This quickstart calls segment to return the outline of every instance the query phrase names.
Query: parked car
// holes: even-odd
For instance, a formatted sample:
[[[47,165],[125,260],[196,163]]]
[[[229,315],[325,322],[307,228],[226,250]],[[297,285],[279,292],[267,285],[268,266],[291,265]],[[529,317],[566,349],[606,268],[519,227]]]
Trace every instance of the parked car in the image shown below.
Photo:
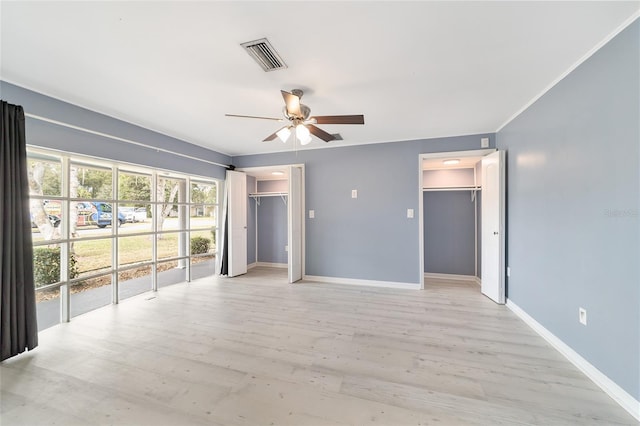
[[[59,226],[61,220],[59,216],[48,214],[47,217],[53,227],[55,228]],[[31,227],[33,228],[37,227],[37,226],[33,220],[33,215],[31,215]]]
[[[119,207],[119,212],[125,217],[125,221],[132,223],[139,222],[143,222],[147,219],[147,215],[146,208],[142,207],[137,208],[133,207],[126,206],[124,207]]]
[[[134,221],[137,222],[142,222],[146,221],[147,217],[147,211],[145,207],[139,207],[141,208],[136,208],[134,214]]]
[[[96,209],[96,211],[91,214],[91,221],[96,223],[99,228],[104,228],[108,225],[112,225],[112,208],[111,204],[106,203],[102,202],[91,202]],[[119,226],[125,223],[126,219],[124,215],[120,212],[118,212],[117,218]]]
[[[121,214],[125,217],[125,221],[127,222],[131,222],[131,223],[135,222],[135,208],[133,207],[119,207],[118,209],[120,214]]]

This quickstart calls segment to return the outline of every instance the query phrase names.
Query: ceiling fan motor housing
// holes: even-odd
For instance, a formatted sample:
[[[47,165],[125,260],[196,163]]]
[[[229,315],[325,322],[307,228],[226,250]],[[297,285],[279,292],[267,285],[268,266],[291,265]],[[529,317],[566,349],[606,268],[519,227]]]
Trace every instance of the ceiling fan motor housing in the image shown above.
[[[287,107],[283,107],[283,113],[285,117],[286,118],[291,121],[305,121],[309,118],[310,114],[310,108],[304,104],[300,104],[300,108],[301,116],[298,116],[293,114],[289,114]]]

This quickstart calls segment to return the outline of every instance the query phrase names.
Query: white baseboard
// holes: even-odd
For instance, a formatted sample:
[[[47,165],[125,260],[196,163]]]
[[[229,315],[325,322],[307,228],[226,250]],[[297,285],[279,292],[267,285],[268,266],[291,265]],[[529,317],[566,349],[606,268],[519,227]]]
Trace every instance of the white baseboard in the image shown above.
[[[414,283],[394,282],[384,281],[368,280],[344,278],[305,275],[303,279],[306,281],[312,281],[324,283],[342,284],[364,286],[377,287],[401,289],[421,290],[421,283]]]
[[[445,274],[441,273],[432,273],[424,272],[424,279],[444,279],[448,280],[471,281],[476,281],[477,277],[470,275]]]
[[[481,279],[478,277],[474,277],[474,279],[475,283],[479,286],[481,286]]]
[[[248,270],[256,267],[257,265],[258,267],[257,262],[253,262],[253,263],[247,265],[247,268]]]
[[[281,268],[287,269],[288,268],[288,264],[286,263],[280,263],[260,262],[256,262],[256,266],[261,267]]]
[[[640,420],[640,401],[637,400],[581,356],[561,340],[530,316],[513,302],[507,298],[506,306],[549,343],[579,369],[622,407],[638,420]]]

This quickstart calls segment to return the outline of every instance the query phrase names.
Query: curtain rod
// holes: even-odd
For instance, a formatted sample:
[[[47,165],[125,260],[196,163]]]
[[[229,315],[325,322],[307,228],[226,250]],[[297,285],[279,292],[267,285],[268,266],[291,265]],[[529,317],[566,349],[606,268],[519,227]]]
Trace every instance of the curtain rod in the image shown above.
[[[162,148],[157,147],[143,143],[128,139],[100,132],[51,119],[28,113],[25,112],[25,116],[31,118],[76,130],[119,141],[154,150],[158,152],[162,152],[210,164],[226,168],[228,167],[228,165],[222,164],[181,153]]]

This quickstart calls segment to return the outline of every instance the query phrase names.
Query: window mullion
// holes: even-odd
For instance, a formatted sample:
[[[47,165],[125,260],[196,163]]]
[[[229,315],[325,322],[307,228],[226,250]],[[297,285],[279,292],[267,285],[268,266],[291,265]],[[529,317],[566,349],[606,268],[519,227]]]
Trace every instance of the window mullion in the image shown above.
[[[157,196],[158,174],[156,170],[152,174],[151,191],[152,213],[152,228],[153,232],[152,245],[152,262],[151,271],[152,291],[158,291],[157,271],[158,263],[157,259],[158,249],[157,245],[158,235],[158,217],[159,212]]]
[[[111,257],[112,255],[112,281],[111,285],[112,291],[112,304],[119,304],[119,251],[118,227],[119,223],[118,216],[118,202],[119,198],[118,193],[118,166],[113,166],[111,170],[112,174],[112,195],[114,202],[112,203],[111,216],[111,220],[112,242],[111,246],[112,250]]]
[[[191,225],[190,221],[191,213],[191,204],[192,198],[191,189],[191,180],[188,176],[185,180],[185,194],[184,196],[186,203],[184,207],[186,217],[185,218],[185,225],[184,229],[185,241],[186,264],[185,277],[187,282],[191,282],[191,231],[190,233]]]
[[[62,165],[61,170],[62,199],[61,208],[61,229],[63,237],[66,241],[60,243],[60,279],[63,283],[60,287],[59,293],[60,297],[60,322],[70,322],[70,300],[69,271],[71,244],[69,240],[69,189],[70,163],[67,155],[61,158]]]

